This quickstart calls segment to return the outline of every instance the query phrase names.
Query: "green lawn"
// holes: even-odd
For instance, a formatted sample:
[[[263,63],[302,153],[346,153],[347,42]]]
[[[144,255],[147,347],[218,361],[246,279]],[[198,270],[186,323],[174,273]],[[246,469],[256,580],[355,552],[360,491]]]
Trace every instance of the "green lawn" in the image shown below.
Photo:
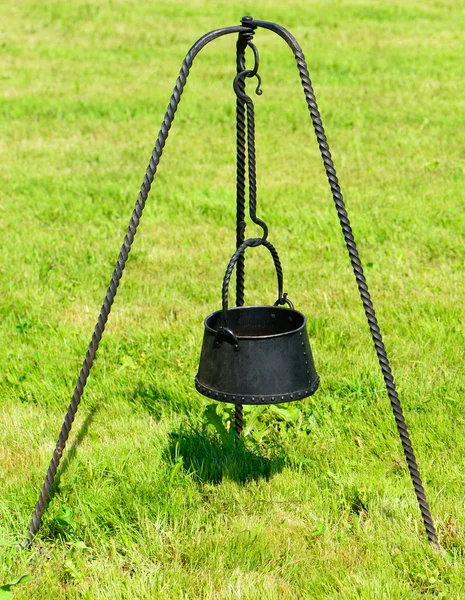
[[[465,599],[465,415],[463,411],[465,326],[465,136],[465,8],[456,0],[343,1],[283,0],[232,1],[12,0],[1,5],[0,234],[0,586],[29,573],[31,579],[0,593],[0,600],[111,599]],[[212,44],[197,58],[170,136],[71,437],[57,486],[31,551],[19,550],[77,377],[181,62],[190,45],[207,30],[237,23],[245,13],[261,19],[277,21],[293,32],[303,47],[398,386],[443,552],[438,553],[428,545],[337,219],[292,56],[284,42],[266,31],[257,32],[263,95],[256,99],[259,215],[268,221],[271,240],[281,252],[288,295],[306,315],[321,386],[313,397],[284,410],[246,411],[246,421],[257,420],[237,449],[228,448],[205,419],[206,401],[193,388],[205,316],[220,306],[221,280],[235,243],[234,36]],[[247,257],[246,303],[271,303],[277,294],[272,266],[265,249],[254,249]]]

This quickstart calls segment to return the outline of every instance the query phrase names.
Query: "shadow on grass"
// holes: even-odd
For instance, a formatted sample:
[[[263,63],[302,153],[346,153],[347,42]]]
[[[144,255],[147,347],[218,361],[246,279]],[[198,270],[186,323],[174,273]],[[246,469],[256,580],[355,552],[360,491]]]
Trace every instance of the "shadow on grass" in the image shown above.
[[[88,433],[96,412],[97,412],[97,407],[92,407],[82,423],[80,428],[75,437],[72,443],[69,447],[61,462],[60,466],[56,474],[50,493],[47,504],[47,506],[59,490],[60,480],[69,468],[77,453],[78,448]]]
[[[45,517],[50,509],[50,505],[55,496],[59,493],[60,480],[69,468],[77,453],[78,448],[88,433],[95,414],[98,410],[95,406],[90,409],[83,422],[72,443],[68,448],[66,453],[61,461],[52,485],[50,491],[45,508],[44,515]],[[53,517],[42,522],[40,529],[40,536],[46,539],[53,540],[58,538],[63,539],[69,539],[73,534],[73,524],[68,520],[72,517],[71,510],[68,506],[70,513],[61,517]],[[30,541],[27,539],[21,542],[21,547],[30,548]]]
[[[179,389],[176,387],[161,383],[153,384],[140,380],[130,394],[129,399],[133,405],[141,408],[151,416],[158,420],[162,418],[163,414],[167,411],[178,413],[183,411],[183,405],[180,400]]]
[[[185,469],[194,473],[197,479],[203,483],[211,483],[218,484],[225,478],[242,484],[255,480],[264,479],[268,480],[276,473],[281,471],[285,463],[285,454],[281,451],[264,454],[258,450],[248,448],[243,440],[238,440],[234,443],[227,445],[221,442],[218,437],[204,430],[182,430],[171,433],[168,450],[171,460],[175,461],[181,458]]]

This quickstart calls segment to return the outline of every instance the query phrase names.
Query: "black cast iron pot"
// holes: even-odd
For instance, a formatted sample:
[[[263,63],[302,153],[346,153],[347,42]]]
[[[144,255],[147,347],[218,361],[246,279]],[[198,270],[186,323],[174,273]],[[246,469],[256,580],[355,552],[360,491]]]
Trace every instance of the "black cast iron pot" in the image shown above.
[[[198,372],[195,381],[197,390],[205,396],[217,400],[237,404],[270,404],[302,399],[311,395],[317,390],[319,379],[314,364],[306,326],[306,317],[294,308],[292,304],[282,293],[282,270],[276,250],[268,241],[262,239],[260,245],[265,245],[273,255],[278,278],[278,302],[273,306],[245,306],[228,309],[228,285],[235,263],[248,245],[255,245],[248,239],[233,256],[226,272],[223,284],[223,308],[208,316],[204,321],[205,329]],[[288,309],[278,304],[289,304]]]

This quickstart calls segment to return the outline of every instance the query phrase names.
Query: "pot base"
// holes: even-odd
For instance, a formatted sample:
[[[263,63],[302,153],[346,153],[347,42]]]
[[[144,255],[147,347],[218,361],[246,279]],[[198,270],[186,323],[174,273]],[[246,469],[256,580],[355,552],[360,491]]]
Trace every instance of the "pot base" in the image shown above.
[[[200,383],[197,377],[195,379],[195,385],[198,392],[205,396],[215,400],[234,404],[249,405],[260,405],[286,403],[285,402],[301,400],[314,394],[318,388],[320,380],[318,374],[313,381],[306,389],[291,393],[272,395],[241,395],[226,393],[212,389]]]

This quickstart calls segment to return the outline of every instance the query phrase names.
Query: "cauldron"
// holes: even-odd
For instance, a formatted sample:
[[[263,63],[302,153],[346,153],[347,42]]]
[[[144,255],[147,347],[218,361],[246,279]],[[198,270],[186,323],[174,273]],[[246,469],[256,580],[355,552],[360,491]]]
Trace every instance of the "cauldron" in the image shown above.
[[[306,326],[306,317],[294,308],[292,304],[282,292],[283,286],[282,269],[277,252],[270,242],[261,238],[252,238],[242,244],[231,259],[223,281],[223,308],[211,314],[204,321],[204,335],[198,372],[195,381],[197,391],[210,398],[235,404],[272,404],[302,399],[313,394],[318,387],[319,379],[315,368]],[[228,286],[234,266],[247,247],[263,245],[269,249],[274,259],[278,280],[278,299],[274,306],[242,306],[228,309]]]

